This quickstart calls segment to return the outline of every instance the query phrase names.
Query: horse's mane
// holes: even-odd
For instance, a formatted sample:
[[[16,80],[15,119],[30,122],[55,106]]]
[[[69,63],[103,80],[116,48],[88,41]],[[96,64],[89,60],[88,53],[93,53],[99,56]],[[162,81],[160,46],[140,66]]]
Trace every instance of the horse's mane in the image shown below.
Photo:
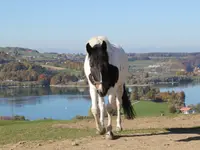
[[[87,43],[89,43],[91,47],[93,47],[97,45],[101,45],[103,41],[105,41],[107,45],[107,50],[109,53],[110,49],[111,51],[112,45],[106,36],[94,36],[96,37],[91,37],[93,38],[89,39]]]

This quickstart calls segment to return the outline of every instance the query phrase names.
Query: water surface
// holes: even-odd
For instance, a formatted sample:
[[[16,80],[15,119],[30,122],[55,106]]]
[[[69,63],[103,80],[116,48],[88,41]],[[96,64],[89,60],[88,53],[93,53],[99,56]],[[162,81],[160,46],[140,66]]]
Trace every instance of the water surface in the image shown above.
[[[0,89],[0,116],[22,115],[31,120],[47,118],[68,120],[71,119],[77,115],[88,115],[88,111],[90,107],[91,103],[88,88],[13,88],[9,89]],[[186,100],[185,98],[186,105],[200,103],[200,85],[188,84],[190,85],[184,85],[176,87],[160,87],[160,91],[184,91],[186,95]],[[106,100],[107,102],[107,97]]]

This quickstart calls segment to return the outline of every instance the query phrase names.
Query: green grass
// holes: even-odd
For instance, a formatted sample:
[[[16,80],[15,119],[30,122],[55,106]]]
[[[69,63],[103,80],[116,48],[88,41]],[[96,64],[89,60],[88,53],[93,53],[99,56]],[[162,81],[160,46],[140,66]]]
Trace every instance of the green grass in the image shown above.
[[[1,119],[0,124],[0,145],[11,144],[17,143],[21,141],[41,141],[54,140],[71,139],[71,140],[83,137],[92,136],[96,136],[95,129],[88,129],[68,128],[56,128],[51,126],[54,124],[67,123],[71,122],[75,122],[78,120],[64,121],[49,120],[33,121],[2,121]],[[127,134],[140,133],[153,133],[164,132],[167,130],[163,129],[135,129],[133,130],[125,130],[119,133],[114,133],[117,135]]]
[[[95,133],[95,129],[87,128],[88,129],[68,128],[57,128],[52,126],[55,124],[61,124],[74,123],[81,120],[74,119],[74,120],[67,121],[53,120],[48,120],[26,121],[6,121],[0,120],[0,146],[7,144],[12,144],[17,143],[21,141],[42,141],[55,140],[72,139],[70,140],[78,139],[82,137],[94,136],[98,136]],[[154,128],[134,129],[124,130],[122,132],[116,133],[114,130],[114,134],[118,136],[118,137],[128,135],[139,133],[148,134],[154,134],[166,132],[173,132],[177,133],[186,132],[185,128],[176,128],[172,129],[162,128]],[[189,133],[192,132],[197,133],[195,132],[199,132],[199,128],[195,129],[196,128],[190,128],[186,131]],[[136,109],[138,108],[137,106]],[[94,122],[93,118],[92,119]]]
[[[49,65],[40,65],[45,68],[49,68],[55,70],[65,70],[67,68],[53,66]]]
[[[40,64],[42,67],[46,68],[50,68],[54,70],[56,70],[60,72],[64,72],[69,74],[76,75],[76,76],[81,74],[81,72],[82,71],[68,68],[63,67],[65,66],[58,67],[50,65],[45,65]]]
[[[138,68],[141,68],[146,67],[150,65],[152,65],[156,63],[156,61],[152,60],[137,60],[133,61],[129,61],[129,65],[133,65]]]
[[[75,139],[83,137],[92,136],[96,136],[95,129],[88,129],[68,128],[56,128],[51,126],[55,124],[68,123],[76,122],[78,120],[64,121],[49,120],[31,121],[5,121],[1,120],[0,123],[0,145],[11,144],[13,144],[22,141],[45,141],[50,140]],[[116,134],[119,135],[127,133],[131,134],[136,133],[155,133],[163,131],[166,131],[163,129],[138,129],[134,130],[125,130],[122,132]]]
[[[76,76],[81,74],[81,71],[73,69],[67,68],[64,69],[66,70],[60,70],[60,72],[65,72],[73,75],[77,75]]]
[[[60,124],[75,123],[81,120],[75,119],[67,121],[55,120],[47,120],[25,121],[6,121],[0,120],[0,145],[10,144],[15,143],[22,141],[45,141],[50,140],[75,139],[83,137],[92,136],[96,136],[95,131],[95,129],[87,128],[89,129],[67,128],[56,128],[52,126],[55,124]],[[167,103],[157,103],[149,101],[141,101],[138,103],[134,104],[134,107],[136,111],[137,115],[137,117],[160,116],[161,112],[164,112],[166,116],[172,116],[168,111],[168,107]],[[167,130],[163,128],[154,128],[150,129],[141,129],[125,130],[116,134],[118,135],[140,133],[148,133],[152,134],[160,132],[167,132]]]
[[[10,143],[16,143],[20,141],[39,141],[50,140],[69,139],[73,139],[87,136],[91,136],[95,135],[95,133],[94,129],[86,129],[66,128],[58,128],[52,127],[53,124],[62,123],[66,123],[70,121],[60,121],[48,120],[44,120],[42,121],[0,121],[0,145],[4,145]]]
[[[136,112],[137,117],[152,116],[160,116],[162,112],[163,113],[165,114],[163,115],[170,115],[169,111],[168,110],[168,104],[166,103],[158,103],[150,101],[141,101],[138,103],[134,104],[134,108]]]

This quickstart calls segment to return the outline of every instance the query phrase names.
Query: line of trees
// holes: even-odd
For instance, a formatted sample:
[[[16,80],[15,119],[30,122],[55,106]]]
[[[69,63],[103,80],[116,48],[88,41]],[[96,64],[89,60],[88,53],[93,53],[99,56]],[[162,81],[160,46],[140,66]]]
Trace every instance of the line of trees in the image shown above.
[[[183,91],[179,92],[173,92],[175,91],[169,92],[161,92],[160,93],[159,88],[154,88],[147,86],[145,87],[134,87],[130,95],[130,99],[133,100],[149,100],[157,102],[167,102],[169,105],[169,112],[172,113],[180,112],[180,108],[185,106],[185,93]]]
[[[25,61],[21,62],[11,62],[4,64],[3,63],[0,67],[0,79],[1,83],[2,83],[9,80],[10,81],[15,82],[13,81],[24,82],[37,82],[41,84],[41,85],[48,86],[51,84],[55,85],[58,84],[67,84],[71,82],[77,82],[82,75],[83,77],[83,72],[82,70],[80,71],[80,75],[74,75],[70,72],[65,72],[57,70],[58,71],[53,70],[49,70],[39,65],[34,64],[36,63],[32,63]],[[68,68],[67,68],[67,64],[69,65],[68,67],[70,67],[74,69],[81,69],[81,64],[80,64],[76,62],[72,66],[73,62],[70,62],[65,64],[67,69],[70,69]]]

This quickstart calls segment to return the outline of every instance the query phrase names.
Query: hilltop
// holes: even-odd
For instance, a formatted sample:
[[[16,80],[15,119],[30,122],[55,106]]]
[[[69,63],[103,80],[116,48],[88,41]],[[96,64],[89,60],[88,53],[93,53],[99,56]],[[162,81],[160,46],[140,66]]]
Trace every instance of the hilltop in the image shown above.
[[[75,120],[67,121],[51,120],[23,121],[0,121],[0,148],[3,150],[28,150],[33,149],[42,150],[46,149],[50,150],[59,149],[69,149],[78,150],[83,149],[92,150],[97,149],[102,150],[107,149],[111,150],[116,149],[137,149],[144,150],[151,149],[158,150],[162,149],[177,150],[197,150],[200,146],[200,141],[199,143],[200,135],[200,126],[199,115],[178,115],[180,116],[165,117],[167,116],[153,117],[147,117],[137,118],[133,120],[126,120],[122,119],[122,123],[124,131],[117,133],[114,131],[117,139],[110,141],[105,140],[104,136],[99,135],[95,135],[95,126],[94,119]],[[115,121],[113,121],[113,131],[115,128]],[[113,118],[114,120],[117,118]]]
[[[4,52],[14,58],[17,58],[17,60],[22,59],[26,59],[30,61],[40,61],[38,62],[45,61],[51,61],[60,60],[58,61],[70,60],[83,62],[85,55],[86,54],[80,53],[76,53],[78,54],[72,53],[68,53],[68,52],[60,54],[56,52],[46,52],[42,53],[37,50],[28,48],[18,47],[0,47],[0,52]],[[138,53],[130,52],[126,54],[129,56],[129,61],[140,60],[148,60],[165,61],[171,59],[175,59],[182,62],[182,63],[194,65],[199,65],[200,63],[200,52],[190,52],[192,53],[184,52],[158,52]]]
[[[53,53],[41,53],[37,50],[28,48],[18,47],[0,47],[0,52],[4,52],[12,57],[13,57],[17,60],[25,59],[28,60],[34,60],[47,59],[56,58],[57,54]]]
[[[36,55],[40,53],[36,50],[31,49],[29,48],[15,47],[0,47],[0,51],[2,51],[6,52],[6,53],[11,55],[12,56],[27,55],[31,55],[29,54],[33,55]]]
[[[189,58],[190,59],[193,57],[200,57],[200,52],[151,52],[143,53],[141,52],[135,53],[133,49],[133,52],[128,52],[129,60],[150,60],[159,59],[170,58],[181,59],[185,59]],[[42,57],[46,57],[53,58],[57,56],[59,56],[61,57],[65,55],[66,57],[71,55],[72,56],[76,56],[80,55],[81,56],[85,54],[81,53],[69,53],[68,54],[67,49],[65,53],[59,54],[58,52],[45,52],[43,53],[39,52],[39,50],[27,48],[21,47],[0,47],[0,52],[2,52],[2,51],[12,56],[18,57],[19,56],[29,56]],[[56,51],[56,49],[54,50]]]

